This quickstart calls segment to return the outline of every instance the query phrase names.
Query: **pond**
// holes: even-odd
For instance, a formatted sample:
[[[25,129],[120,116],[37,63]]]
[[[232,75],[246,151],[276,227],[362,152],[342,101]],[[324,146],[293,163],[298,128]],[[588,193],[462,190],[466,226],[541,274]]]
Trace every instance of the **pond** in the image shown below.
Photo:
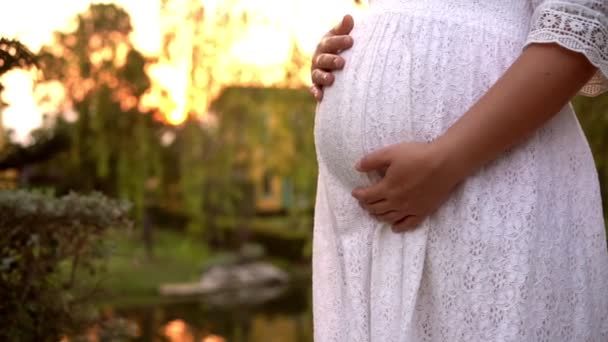
[[[131,341],[211,342],[304,342],[313,341],[312,331],[311,292],[310,286],[299,285],[282,288],[278,297],[260,304],[236,305],[228,307],[216,304],[214,298],[193,298],[167,301],[159,299],[158,303],[124,307],[111,307],[105,309],[106,315],[125,318],[138,336]]]

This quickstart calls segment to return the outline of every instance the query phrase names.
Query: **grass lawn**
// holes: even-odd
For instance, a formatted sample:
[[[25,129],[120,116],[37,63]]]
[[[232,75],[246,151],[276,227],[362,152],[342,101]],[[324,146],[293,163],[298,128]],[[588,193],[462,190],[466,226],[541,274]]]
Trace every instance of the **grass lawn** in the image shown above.
[[[154,238],[153,259],[147,259],[142,240],[137,230],[128,234],[123,232],[111,232],[108,243],[113,251],[107,263],[107,271],[103,276],[102,285],[106,292],[101,301],[119,301],[122,305],[126,301],[135,303],[150,300],[158,300],[158,286],[164,283],[169,283],[195,281],[200,277],[202,266],[211,254],[205,243],[183,233],[159,229],[154,232]]]
[[[98,300],[104,304],[133,305],[165,300],[158,294],[159,285],[166,283],[192,282],[198,280],[205,265],[227,263],[236,257],[235,251],[222,251],[212,250],[202,241],[182,232],[166,229],[156,229],[153,233],[153,258],[147,258],[140,230],[134,230],[129,232],[113,231],[108,236],[108,243],[111,248],[111,254],[106,263],[107,269],[102,276],[103,295]],[[284,218],[255,218],[249,229],[260,235],[257,239],[272,237],[277,241],[265,241],[274,243],[274,247],[296,248],[294,254],[300,254],[303,247],[298,244],[293,245],[293,241],[305,242],[310,232],[306,225],[297,225]],[[268,255],[267,260],[284,269],[306,274],[310,271],[306,267],[299,267],[305,271],[297,269],[285,259],[277,256]],[[257,243],[264,243],[259,239]],[[228,225],[227,229],[233,228]]]

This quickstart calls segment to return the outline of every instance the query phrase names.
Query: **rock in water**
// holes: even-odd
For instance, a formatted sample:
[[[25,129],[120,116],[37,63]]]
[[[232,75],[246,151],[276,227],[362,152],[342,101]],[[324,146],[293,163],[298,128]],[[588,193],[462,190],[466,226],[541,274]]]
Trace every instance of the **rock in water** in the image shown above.
[[[177,296],[200,295],[207,295],[214,294],[225,291],[236,291],[247,290],[248,294],[254,288],[260,288],[284,285],[288,282],[289,278],[286,272],[278,268],[271,264],[263,262],[251,262],[253,263],[240,264],[225,266],[214,266],[205,271],[201,277],[199,282],[193,283],[171,284],[165,284],[160,287],[160,293],[164,295]],[[247,296],[235,296],[235,298],[242,298]]]

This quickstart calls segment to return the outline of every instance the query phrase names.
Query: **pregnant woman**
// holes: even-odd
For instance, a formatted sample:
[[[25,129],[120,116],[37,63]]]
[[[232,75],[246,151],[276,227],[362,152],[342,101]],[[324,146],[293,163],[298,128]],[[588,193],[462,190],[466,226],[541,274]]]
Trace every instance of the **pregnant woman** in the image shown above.
[[[317,342],[464,341],[608,341],[608,256],[597,174],[591,152],[568,100],[577,93],[598,93],[606,88],[608,69],[608,2],[599,0],[372,0],[369,12],[354,24],[349,16],[319,46],[313,65],[314,94],[320,100],[315,117],[315,137],[319,169],[314,228],[313,277],[315,338]]]

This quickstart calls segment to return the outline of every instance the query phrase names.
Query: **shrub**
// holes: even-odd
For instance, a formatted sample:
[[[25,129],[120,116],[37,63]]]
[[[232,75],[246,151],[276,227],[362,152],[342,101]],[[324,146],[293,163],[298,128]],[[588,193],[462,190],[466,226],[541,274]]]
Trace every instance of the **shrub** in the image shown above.
[[[128,204],[111,200],[99,194],[84,195],[70,194],[59,198],[47,193],[18,190],[14,191],[0,191],[0,318],[0,341],[58,341],[63,334],[76,332],[95,317],[90,302],[96,289],[95,276],[103,265],[102,261],[107,252],[102,239],[105,232],[112,227],[126,227],[130,224],[127,218]]]

